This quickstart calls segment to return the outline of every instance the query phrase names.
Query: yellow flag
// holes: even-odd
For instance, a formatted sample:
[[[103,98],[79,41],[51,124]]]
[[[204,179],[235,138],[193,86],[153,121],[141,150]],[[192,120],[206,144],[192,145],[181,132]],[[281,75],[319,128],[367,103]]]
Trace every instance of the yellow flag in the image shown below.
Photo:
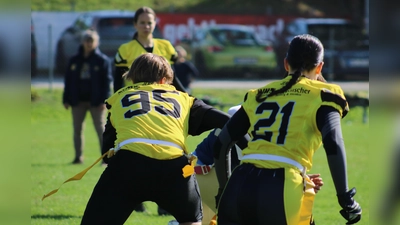
[[[197,161],[197,157],[193,155],[192,154],[189,160],[190,161],[190,165],[185,165],[182,170],[183,171],[183,175],[185,178],[190,176],[195,173],[194,168],[195,164],[196,166]]]
[[[60,189],[62,185],[68,182],[82,179],[85,174],[96,164],[105,157],[108,153],[109,152],[106,152],[99,158],[90,166],[77,174],[74,176],[68,179],[61,184],[60,187],[56,189],[51,191],[47,194],[46,194],[42,197],[42,201],[46,198],[56,193]]]

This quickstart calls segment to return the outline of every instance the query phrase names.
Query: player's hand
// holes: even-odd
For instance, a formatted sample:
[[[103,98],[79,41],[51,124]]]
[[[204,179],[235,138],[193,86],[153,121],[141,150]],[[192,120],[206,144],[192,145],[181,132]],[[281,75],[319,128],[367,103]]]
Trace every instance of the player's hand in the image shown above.
[[[322,178],[321,179],[320,174],[308,174],[308,176],[313,183],[315,184],[314,189],[315,193],[319,193],[318,192],[324,184]]]
[[[361,220],[361,216],[362,210],[360,204],[355,201],[353,197],[354,197],[356,193],[356,189],[352,187],[352,189],[345,193],[337,196],[338,198],[339,203],[342,208],[342,210],[340,210],[340,214],[348,221],[346,224],[354,224]]]
[[[218,193],[215,197],[216,204],[216,208],[218,208],[218,203],[219,205],[220,198],[222,194],[224,189],[223,188],[219,188],[218,191]]]

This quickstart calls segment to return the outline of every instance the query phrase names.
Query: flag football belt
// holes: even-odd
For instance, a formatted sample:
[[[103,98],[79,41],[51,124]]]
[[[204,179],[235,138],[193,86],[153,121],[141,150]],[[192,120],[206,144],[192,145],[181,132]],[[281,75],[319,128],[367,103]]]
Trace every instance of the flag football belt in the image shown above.
[[[286,157],[274,155],[266,154],[247,154],[249,155],[244,155],[241,160],[250,159],[260,160],[273,161],[285,163],[297,167],[304,175],[306,171],[306,168],[296,161],[292,159]]]
[[[177,148],[183,151],[182,147],[172,142],[159,140],[150,139],[142,138],[133,138],[122,141],[121,143],[117,144],[117,147],[113,148],[111,148],[108,152],[108,158],[109,158],[116,154],[116,152],[120,150],[124,145],[132,143],[145,143],[159,145],[163,145]]]
[[[303,193],[306,189],[307,180],[306,175],[306,167],[302,166],[301,164],[294,160],[286,157],[274,155],[266,154],[247,154],[249,155],[244,155],[242,158],[242,160],[247,159],[253,159],[260,160],[273,161],[285,163],[294,166],[299,169],[303,178]]]
[[[209,173],[213,167],[213,165],[196,165],[194,168],[195,173],[199,175],[205,175]]]
[[[46,198],[58,192],[62,185],[68,182],[73,181],[81,180],[86,173],[96,164],[105,157],[107,156],[109,158],[115,155],[117,151],[119,151],[121,147],[129,143],[133,143],[138,142],[154,144],[163,145],[174,147],[175,147],[184,151],[180,146],[174,143],[166,141],[148,139],[140,138],[131,138],[133,139],[128,139],[118,144],[116,148],[112,148],[100,157],[91,165],[82,171],[70,178],[63,182],[59,187],[59,188],[53,190],[46,194],[42,197],[42,201]],[[189,155],[185,154],[188,160],[189,165],[185,165],[182,169],[182,174],[185,178],[190,176],[195,173],[194,166],[195,166],[197,162],[197,158],[196,156],[191,154]]]

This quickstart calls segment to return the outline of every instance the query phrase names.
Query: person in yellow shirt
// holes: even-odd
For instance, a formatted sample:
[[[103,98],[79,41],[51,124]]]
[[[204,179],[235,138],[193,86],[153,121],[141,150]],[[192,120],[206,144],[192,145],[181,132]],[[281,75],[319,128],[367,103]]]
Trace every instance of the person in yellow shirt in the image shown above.
[[[122,75],[129,70],[129,68],[134,60],[140,55],[146,53],[153,53],[165,57],[171,65],[178,59],[178,55],[172,44],[167,40],[153,37],[153,33],[156,26],[156,14],[153,9],[144,6],[136,10],[133,20],[133,25],[136,31],[132,40],[121,45],[118,50],[114,59],[114,64],[115,68],[114,72],[113,85],[114,92],[116,92],[123,87],[132,84],[132,82],[123,79]],[[186,90],[181,83],[178,77],[174,75],[173,84],[177,90],[186,92]],[[138,212],[144,212],[145,208],[143,204],[141,204],[134,210]],[[158,215],[166,215],[169,213],[161,208],[158,208]]]
[[[114,59],[114,63],[115,67],[113,84],[114,92],[116,92],[123,87],[132,84],[130,81],[123,81],[122,75],[128,70],[134,60],[140,55],[146,53],[153,53],[164,57],[168,60],[169,64],[173,64],[177,58],[177,52],[171,43],[165,39],[153,38],[153,32],[156,26],[156,15],[153,9],[146,7],[142,7],[137,9],[134,16],[133,23],[136,32],[134,35],[132,40],[121,45],[118,50]],[[180,82],[178,78],[175,75],[172,84],[180,91],[185,91],[185,89]]]
[[[229,115],[206,104],[202,101],[183,92],[177,91],[175,87],[171,85],[173,78],[173,71],[167,60],[163,57],[152,53],[145,53],[136,58],[124,78],[131,81],[133,85],[122,88],[106,100],[108,111],[107,121],[103,135],[103,154],[108,153],[112,158],[104,158],[108,165],[99,179],[88,202],[81,221],[82,225],[95,224],[114,225],[123,224],[137,205],[145,201],[153,201],[166,210],[182,225],[201,225],[202,216],[202,208],[200,194],[193,167],[195,163],[194,157],[189,157],[185,142],[188,135],[199,135],[204,132],[216,128],[222,128],[229,119]]]
[[[260,88],[248,91],[245,96],[242,106],[225,125],[214,144],[214,158],[219,187],[216,202],[218,207],[217,218],[218,225],[251,224],[297,225],[306,217],[311,217],[312,208],[315,194],[313,188],[313,184],[306,174],[312,167],[312,160],[314,152],[323,144],[327,157],[339,204],[342,208],[340,214],[347,220],[347,224],[357,223],[361,218],[362,210],[360,204],[355,201],[356,188],[349,189],[347,176],[346,153],[339,120],[345,116],[350,108],[339,85],[325,83],[321,73],[323,62],[324,48],[320,41],[317,37],[307,34],[295,36],[291,41],[284,62],[285,68],[288,73],[284,79],[272,82]],[[226,155],[233,144],[247,133],[251,136],[248,145],[242,152],[241,164],[234,169],[232,173],[227,165]]]
[[[213,150],[213,146],[221,129],[217,128],[212,131],[209,134],[200,144],[198,144],[193,154],[197,156],[197,163],[195,167],[196,178],[199,186],[203,205],[203,225],[216,225],[216,220],[215,215],[217,211],[215,200],[215,196],[218,192],[218,182],[214,166]],[[233,169],[240,164],[240,160],[242,156],[241,149],[245,149],[247,146],[247,141],[248,137],[245,137],[237,142],[232,148],[230,158],[231,169]],[[316,194],[324,184],[319,174],[306,174],[315,185],[313,188]],[[314,225],[315,223],[313,217],[306,217],[301,220],[298,225]],[[240,109],[241,105],[231,107],[228,111],[228,114],[232,116],[235,113]]]

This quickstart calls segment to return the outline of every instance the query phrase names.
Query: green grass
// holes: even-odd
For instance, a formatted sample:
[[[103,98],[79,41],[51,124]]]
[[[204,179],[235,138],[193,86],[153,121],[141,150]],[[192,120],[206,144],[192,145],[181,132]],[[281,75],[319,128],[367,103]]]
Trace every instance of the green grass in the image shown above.
[[[65,184],[61,188],[59,192],[41,202],[42,196],[52,190],[59,187],[62,182],[84,169],[97,159],[100,155],[99,147],[90,115],[86,117],[85,142],[85,165],[71,165],[74,155],[72,139],[72,125],[71,112],[63,108],[61,101],[61,89],[55,89],[51,92],[46,89],[34,89],[35,99],[31,105],[31,127],[32,131],[31,152],[31,224],[35,225],[56,224],[64,225],[79,224],[82,215],[93,188],[104,168],[99,165],[90,170],[82,180]],[[355,186],[358,192],[356,198],[363,208],[363,220],[357,224],[364,225],[369,224],[369,181],[367,169],[368,163],[367,153],[368,145],[368,131],[369,123],[362,124],[362,108],[353,108],[342,123],[343,132],[347,151],[349,182],[350,188]],[[317,224],[344,224],[345,222],[339,214],[340,209],[337,201],[324,150],[320,148],[314,156],[314,165],[312,172],[321,174],[325,184],[322,189],[317,195],[314,208],[314,212]],[[165,225],[168,221],[174,219],[170,216],[157,216],[157,206],[151,202],[146,202],[147,213],[138,213],[134,212],[125,224],[144,224]],[[245,90],[238,89],[232,90],[199,89],[193,89],[193,95],[217,97],[218,101],[232,105],[238,104],[242,101]],[[189,137],[188,142],[189,147],[192,151],[198,143],[204,138],[206,134],[196,137]],[[225,107],[225,111],[229,108]]]

